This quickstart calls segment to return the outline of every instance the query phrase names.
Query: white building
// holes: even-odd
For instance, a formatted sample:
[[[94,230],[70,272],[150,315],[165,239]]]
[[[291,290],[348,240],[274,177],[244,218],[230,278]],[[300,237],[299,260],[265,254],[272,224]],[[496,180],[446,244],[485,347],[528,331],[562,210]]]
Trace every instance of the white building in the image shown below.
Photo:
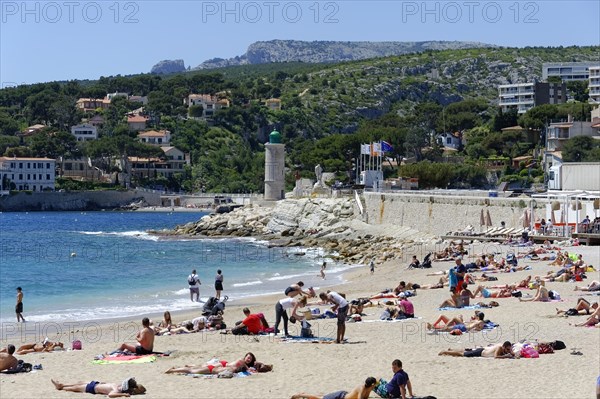
[[[589,102],[591,103],[600,105],[600,66],[589,67]]]
[[[0,182],[2,191],[13,189],[21,191],[21,190],[42,191],[55,189],[55,170],[56,160],[47,158],[18,158],[0,157]]]
[[[578,62],[556,63],[543,63],[542,68],[542,79],[545,81],[552,77],[559,77],[564,82],[578,80],[589,80],[589,69],[592,67],[598,66],[598,61],[594,62]]]
[[[515,108],[519,114],[523,114],[535,106],[543,104],[558,104],[567,102],[567,95],[566,84],[562,84],[539,82],[531,82],[527,83],[523,83],[503,85],[499,85],[499,104],[503,112],[508,112]]]
[[[71,127],[71,132],[75,137],[78,142],[82,142],[94,140],[98,139],[97,127],[91,124],[82,124],[76,125]]]
[[[225,99],[219,99],[215,96],[208,94],[190,94],[189,96],[183,99],[183,103],[189,107],[194,106],[200,106],[204,109],[200,118],[211,118],[214,116],[215,112],[223,108],[228,108],[230,104],[229,100]]]
[[[170,142],[171,134],[169,130],[165,130],[154,131],[152,130],[144,132],[138,134],[138,137],[142,143],[154,145],[168,146]]]

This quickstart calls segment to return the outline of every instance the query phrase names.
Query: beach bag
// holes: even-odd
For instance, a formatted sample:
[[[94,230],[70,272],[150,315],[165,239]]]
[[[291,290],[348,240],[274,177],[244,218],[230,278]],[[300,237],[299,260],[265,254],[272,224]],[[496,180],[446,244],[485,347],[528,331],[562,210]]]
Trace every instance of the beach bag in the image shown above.
[[[79,340],[74,340],[72,343],[72,350],[81,350],[82,348],[82,342]]]
[[[521,356],[525,358],[539,358],[539,352],[534,349],[533,347],[529,346],[524,346],[522,350],[521,351]]]
[[[563,341],[557,340],[551,343],[551,344],[554,350],[561,350],[566,349],[566,345]]]
[[[550,290],[549,293],[549,298],[553,300],[559,300],[561,299],[560,295],[557,291],[553,290]]]
[[[311,324],[304,320],[302,321],[301,336],[303,338],[310,338],[314,337],[311,328]]]
[[[554,350],[552,346],[548,343],[540,343],[538,349],[538,353],[541,354],[550,354],[554,353]]]
[[[510,294],[514,297],[522,297],[522,292],[520,291],[514,291]]]
[[[188,284],[190,285],[194,285],[196,284],[196,280],[195,275],[190,275],[188,278]]]

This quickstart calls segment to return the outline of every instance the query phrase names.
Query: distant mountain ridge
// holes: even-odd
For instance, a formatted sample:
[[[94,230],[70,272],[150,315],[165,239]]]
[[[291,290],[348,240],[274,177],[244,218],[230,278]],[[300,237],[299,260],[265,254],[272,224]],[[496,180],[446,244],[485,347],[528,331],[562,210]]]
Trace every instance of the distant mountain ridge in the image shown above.
[[[398,55],[410,53],[417,53],[429,50],[448,50],[478,48],[497,48],[498,46],[479,42],[461,41],[436,41],[402,42],[397,41],[383,42],[358,41],[354,42],[346,41],[314,41],[282,40],[272,40],[255,42],[249,46],[245,54],[228,59],[218,58],[210,59],[192,69],[209,69],[250,64],[260,64],[280,62],[332,63]]]

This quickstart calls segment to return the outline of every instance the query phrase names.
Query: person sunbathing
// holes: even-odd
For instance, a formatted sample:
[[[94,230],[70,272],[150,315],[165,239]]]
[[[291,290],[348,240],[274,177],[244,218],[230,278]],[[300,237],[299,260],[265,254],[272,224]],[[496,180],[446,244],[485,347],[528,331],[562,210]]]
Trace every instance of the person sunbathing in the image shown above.
[[[174,373],[187,374],[216,374],[228,370],[234,373],[248,370],[249,368],[253,368],[256,362],[256,358],[254,354],[249,351],[243,358],[233,362],[229,362],[222,360],[215,364],[207,363],[201,366],[195,365],[188,365],[179,368],[173,367],[167,370],[165,373],[170,374]]]
[[[577,327],[582,326],[591,327],[593,326],[600,327],[600,307],[598,307],[584,322],[576,324],[572,324],[570,323],[568,324],[573,325]]]
[[[5,348],[4,348],[0,354],[0,371],[10,370],[15,368],[18,363],[18,359],[13,356],[15,349],[15,345],[10,344]]]
[[[453,332],[458,329],[462,333],[470,331],[480,331],[484,328],[485,324],[484,318],[485,316],[483,312],[476,311],[475,314],[468,323],[464,322],[462,315],[457,317],[449,318],[442,314],[433,324],[429,323],[426,323],[427,328],[430,330],[446,332]],[[445,324],[440,327],[441,323]]]
[[[522,299],[524,298],[519,297],[519,301],[524,302],[538,301],[542,302],[546,302],[550,300],[549,292],[547,288],[544,286],[544,282],[537,279],[533,283],[537,290],[535,294],[532,298]]]
[[[22,355],[35,352],[50,352],[57,348],[64,348],[64,344],[61,342],[50,342],[47,337],[43,342],[39,343],[26,344],[19,347],[16,351],[16,355]]]
[[[576,306],[567,310],[563,310],[556,308],[556,314],[558,315],[565,314],[566,316],[583,315],[590,315],[591,311],[595,311],[599,306],[598,301],[591,305],[588,301],[583,298],[579,298]]]
[[[107,383],[95,381],[92,381],[88,383],[82,382],[67,384],[56,381],[52,379],[51,380],[57,390],[61,390],[71,392],[75,392],[97,394],[106,394],[109,398],[122,397],[128,397],[131,395],[142,394],[146,392],[146,388],[142,385],[137,383],[133,377],[121,383]]]
[[[574,291],[588,291],[586,292],[600,291],[600,281],[595,280],[590,283],[586,286],[576,286],[574,287]]]
[[[556,259],[555,257],[554,261],[549,264],[551,266],[562,266],[565,260],[565,255],[561,252],[559,251],[557,254]]]
[[[365,399],[369,398],[371,391],[377,386],[377,381],[374,377],[370,377],[365,380],[365,383],[360,385],[356,387],[350,392],[344,391],[339,391],[328,394],[322,396],[310,394],[302,393],[292,395],[291,399]]]
[[[515,286],[507,286],[503,288],[498,291],[492,291],[488,289],[481,285],[480,284],[474,293],[474,297],[480,294],[484,298],[506,298],[511,297],[514,290]]]
[[[502,344],[497,344],[488,346],[484,348],[466,349],[459,350],[455,350],[449,349],[438,353],[439,356],[471,357],[486,357],[499,359],[508,358],[516,358],[512,350],[512,346],[511,342],[507,341]]]

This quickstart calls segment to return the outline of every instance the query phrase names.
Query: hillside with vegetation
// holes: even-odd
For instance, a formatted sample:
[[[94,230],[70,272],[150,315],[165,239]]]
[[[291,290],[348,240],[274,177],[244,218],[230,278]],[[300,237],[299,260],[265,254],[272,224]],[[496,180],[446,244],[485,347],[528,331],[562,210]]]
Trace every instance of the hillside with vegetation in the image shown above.
[[[143,144],[127,129],[126,114],[141,106],[122,97],[115,98],[107,109],[84,113],[74,106],[78,98],[103,98],[108,93],[120,92],[149,97],[143,112],[149,119],[149,129],[168,129],[172,135],[172,145],[190,154],[191,164],[182,174],[173,177],[133,181],[134,185],[167,187],[174,190],[240,192],[263,191],[264,143],[272,129],[279,129],[286,145],[289,189],[297,170],[302,176],[313,177],[314,166],[319,163],[329,172],[335,172],[340,181],[348,181],[361,144],[385,139],[395,150],[385,155],[396,161],[406,158],[417,163],[398,170],[391,167],[385,170],[386,176],[419,176],[421,187],[488,187],[503,179],[521,179],[526,182],[542,179],[539,166],[515,170],[508,166],[492,173],[485,163],[492,159],[508,159],[532,153],[540,144],[539,131],[549,120],[565,118],[569,114],[588,119],[590,114],[584,87],[572,86],[572,97],[583,101],[556,106],[539,106],[522,116],[499,113],[497,105],[497,85],[541,79],[542,62],[587,61],[597,59],[598,47],[554,48],[484,48],[436,51],[332,64],[280,63],[237,66],[212,70],[192,71],[168,76],[150,75],[103,77],[96,81],[71,81],[26,85],[0,90],[0,153],[6,156],[89,157],[107,173],[118,172],[112,160],[132,156],[161,156],[157,148]],[[230,106],[220,110],[208,121],[190,117],[192,111],[182,101],[190,94],[209,94],[230,100]],[[467,145],[454,154],[457,164],[438,165],[445,159],[434,136],[442,132],[461,132],[467,139]],[[70,127],[98,114],[106,120],[98,140],[78,144],[70,133]],[[597,142],[590,142],[576,156],[584,160],[600,160]],[[19,133],[35,123],[48,126],[34,135],[24,137]],[[501,133],[500,129],[518,124],[531,131],[527,133]],[[263,103],[268,98],[281,99],[281,110],[269,110]]]

